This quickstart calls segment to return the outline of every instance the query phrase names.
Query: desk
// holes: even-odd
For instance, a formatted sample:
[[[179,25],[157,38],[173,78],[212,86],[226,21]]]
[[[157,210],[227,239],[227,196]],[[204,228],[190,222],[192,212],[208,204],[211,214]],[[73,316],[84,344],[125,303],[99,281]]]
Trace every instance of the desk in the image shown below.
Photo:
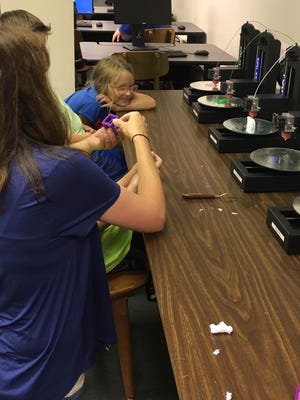
[[[226,392],[232,392],[232,400],[293,400],[296,385],[300,383],[300,256],[287,256],[266,225],[266,215],[268,206],[290,205],[298,193],[265,193],[247,194],[242,192],[230,174],[230,159],[236,157],[244,158],[245,154],[219,154],[208,141],[208,127],[200,124],[192,117],[190,107],[183,101],[182,91],[149,91],[157,101],[158,109],[142,113],[147,117],[152,147],[165,160],[161,171],[167,202],[167,221],[164,232],[144,235],[160,313],[172,366],[180,400],[208,400],[225,399]],[[236,198],[225,197],[207,200],[182,200],[181,192],[208,191],[235,194]],[[233,334],[211,335],[209,324],[224,321],[233,327]],[[132,145],[128,140],[125,144],[126,155],[131,164],[134,158]],[[215,349],[220,349],[220,355],[212,354]]]
[[[180,58],[174,57],[169,58],[170,63],[177,64],[181,63],[188,64],[186,63],[197,65],[213,66],[218,63],[225,64],[236,64],[236,59],[221,49],[214,45],[210,44],[197,44],[189,43],[191,44],[180,43],[175,45],[163,43],[152,43],[149,45],[158,47],[161,51],[169,49],[181,50],[187,53],[187,57]],[[112,43],[102,42],[98,43],[94,42],[81,42],[80,46],[83,58],[90,62],[96,62],[103,58],[111,55],[117,52],[124,52],[129,51],[124,48],[121,43]],[[194,55],[194,51],[200,48],[209,51],[209,56],[198,56]]]
[[[113,20],[114,18],[114,11],[113,6],[95,6],[94,8],[94,12],[92,16],[93,19],[108,20]]]
[[[92,23],[92,27],[77,27],[77,30],[81,31],[83,35],[84,41],[96,41],[94,42],[103,41],[111,41],[112,36],[114,32],[121,24],[116,24],[111,20],[107,20],[101,21],[103,25],[102,27],[96,27],[98,20],[89,20],[88,22]],[[187,36],[187,43],[206,43],[206,33],[201,29],[195,25],[191,23],[187,22],[173,22],[172,27],[175,31],[175,35],[183,35]],[[181,25],[185,26],[185,30],[178,29],[178,26],[182,26]]]
[[[156,46],[161,50],[172,48],[172,49],[181,50],[187,53],[188,57],[180,58],[173,57],[169,58],[170,66],[170,71],[173,77],[179,75],[182,79],[180,87],[182,88],[190,83],[191,81],[203,79],[207,79],[207,70],[218,64],[236,64],[236,59],[221,49],[214,45],[210,44],[206,44],[180,43],[175,45],[162,43],[157,44],[151,43],[151,45]],[[122,47],[122,43],[111,43],[103,42],[99,43],[93,42],[81,42],[80,45],[82,56],[89,63],[95,63],[105,57],[112,55],[112,53],[129,51]],[[190,73],[191,67],[198,67],[200,64],[204,69],[204,75],[199,78],[192,79],[194,74]],[[194,51],[200,48],[210,51],[208,56],[198,56],[194,55]]]

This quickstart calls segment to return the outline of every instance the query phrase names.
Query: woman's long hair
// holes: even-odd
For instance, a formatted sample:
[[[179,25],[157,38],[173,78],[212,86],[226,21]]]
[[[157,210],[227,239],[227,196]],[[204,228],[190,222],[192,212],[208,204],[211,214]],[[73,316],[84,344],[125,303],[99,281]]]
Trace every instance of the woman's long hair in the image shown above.
[[[47,75],[50,63],[49,56],[45,46],[35,33],[25,29],[9,28],[0,28],[0,194],[5,188],[9,175],[10,161],[15,160],[30,183],[37,199],[45,190],[40,172],[34,160],[32,152],[33,147],[52,153],[59,146],[64,146],[68,140],[68,123],[61,111],[49,84]]]

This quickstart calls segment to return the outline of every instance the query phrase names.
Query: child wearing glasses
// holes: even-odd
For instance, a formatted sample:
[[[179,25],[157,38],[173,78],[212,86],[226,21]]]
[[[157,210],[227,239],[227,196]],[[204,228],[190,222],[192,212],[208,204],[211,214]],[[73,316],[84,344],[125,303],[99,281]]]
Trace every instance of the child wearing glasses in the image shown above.
[[[98,128],[101,126],[101,122],[110,111],[116,112],[121,111],[134,111],[147,110],[155,108],[156,102],[151,96],[137,92],[138,87],[135,83],[133,68],[125,59],[119,56],[113,55],[112,56],[101,59],[94,68],[92,81],[88,86],[81,90],[77,91],[68,97],[65,101],[80,117],[82,121],[88,125]]]
[[[137,86],[135,82],[133,68],[126,60],[118,56],[112,56],[101,59],[94,68],[92,80],[84,89],[77,91],[68,97],[65,101],[80,118],[84,124],[91,126],[97,130],[102,126],[102,122],[109,112],[117,113],[122,111],[145,110],[155,108],[156,104],[155,100],[150,96],[137,92]],[[116,226],[110,225],[101,232],[101,239],[104,251],[104,256],[106,272],[123,269],[132,268],[134,263],[130,262],[133,260],[132,254],[139,255],[140,260],[144,252],[139,250],[140,246],[139,241],[139,235],[130,230]],[[122,177],[129,176],[131,172],[124,176],[128,171],[123,149],[119,146],[104,150],[97,150],[92,153],[91,157],[113,180],[117,181]],[[145,258],[139,261],[142,267],[145,262]]]
[[[75,92],[65,100],[75,113],[79,115],[83,123],[92,127],[98,129],[102,126],[102,122],[109,112],[136,111],[152,109],[156,107],[156,102],[151,96],[137,92],[137,85],[135,84],[133,68],[126,60],[121,57],[115,55],[104,58],[98,62],[93,71],[92,82],[84,88]],[[124,155],[121,148],[117,147],[112,149],[95,151],[92,155],[92,159],[114,180],[121,178],[127,171],[127,167]]]

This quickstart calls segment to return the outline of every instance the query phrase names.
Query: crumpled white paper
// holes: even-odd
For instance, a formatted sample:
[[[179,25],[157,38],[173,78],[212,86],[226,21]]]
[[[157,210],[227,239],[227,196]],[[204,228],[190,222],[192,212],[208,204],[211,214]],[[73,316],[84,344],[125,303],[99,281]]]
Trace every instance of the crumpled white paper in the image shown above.
[[[220,323],[216,325],[217,324],[210,324],[210,329],[212,334],[225,333],[230,334],[234,331],[233,330],[232,326],[228,325],[223,321],[220,322]]]

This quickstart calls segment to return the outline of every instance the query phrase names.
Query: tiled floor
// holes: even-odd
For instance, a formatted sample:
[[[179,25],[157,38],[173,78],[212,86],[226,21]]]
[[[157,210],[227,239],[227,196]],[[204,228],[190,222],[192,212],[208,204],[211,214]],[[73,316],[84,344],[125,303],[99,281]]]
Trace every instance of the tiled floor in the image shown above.
[[[144,290],[142,290],[129,299],[131,323],[131,330],[133,349],[135,380],[136,393],[135,400],[178,400],[177,394],[166,345],[159,315],[157,304],[147,300]],[[123,400],[125,399],[120,372],[117,350],[115,346],[109,351],[103,350],[99,352],[95,365],[87,372],[85,389],[80,400]]]

